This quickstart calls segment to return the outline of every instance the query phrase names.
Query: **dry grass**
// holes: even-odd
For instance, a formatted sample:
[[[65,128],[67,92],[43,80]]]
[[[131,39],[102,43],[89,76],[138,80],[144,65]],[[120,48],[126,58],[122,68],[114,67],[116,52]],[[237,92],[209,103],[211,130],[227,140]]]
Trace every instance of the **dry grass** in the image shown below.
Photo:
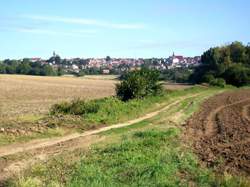
[[[115,93],[115,85],[116,81],[114,80],[75,78],[73,77],[46,77],[34,76],[12,75],[0,75],[0,116],[5,117],[14,117],[22,115],[37,114],[42,114],[46,113],[51,105],[58,102],[67,100],[71,100],[75,98],[80,98],[91,99],[104,97],[112,95]]]
[[[181,90],[186,89],[194,86],[189,84],[176,83],[172,83],[164,82],[163,86],[164,86],[165,89],[170,90]]]
[[[99,80],[113,80],[118,79],[119,76],[117,75],[87,75],[82,78],[86,79]]]

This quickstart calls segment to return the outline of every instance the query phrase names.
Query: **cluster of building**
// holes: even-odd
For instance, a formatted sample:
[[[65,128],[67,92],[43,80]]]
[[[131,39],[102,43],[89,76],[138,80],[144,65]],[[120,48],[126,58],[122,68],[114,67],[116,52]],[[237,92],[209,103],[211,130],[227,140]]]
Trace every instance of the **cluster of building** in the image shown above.
[[[200,64],[201,58],[200,56],[190,57],[177,56],[173,53],[174,54],[167,59],[166,60],[168,69],[178,68],[183,67],[191,67],[198,66]]]
[[[143,65],[160,70],[179,68],[183,67],[184,68],[194,67],[199,65],[201,60],[201,56],[191,57],[186,57],[178,55],[173,54],[167,58],[156,58],[146,59],[138,58],[140,59],[128,58],[112,58],[108,57],[104,58],[93,58],[83,59],[79,58],[67,59],[60,59],[60,57],[54,53],[52,57],[48,60],[43,60],[40,58],[31,58],[30,61],[35,62],[39,62],[43,64],[48,64],[55,68],[59,68],[60,67],[69,72],[73,72],[77,73],[83,70],[91,69],[100,69],[103,74],[110,74],[111,71],[116,72],[120,72],[128,70],[138,69]]]
[[[95,58],[91,58],[93,59],[89,59],[89,61],[87,65],[85,66],[89,68],[92,67],[103,68],[101,67],[109,68],[118,67],[124,65],[126,65],[132,67],[136,67],[141,66],[144,62],[144,60],[142,59],[124,58],[114,58],[106,60],[108,59],[106,58],[101,58],[97,59]]]

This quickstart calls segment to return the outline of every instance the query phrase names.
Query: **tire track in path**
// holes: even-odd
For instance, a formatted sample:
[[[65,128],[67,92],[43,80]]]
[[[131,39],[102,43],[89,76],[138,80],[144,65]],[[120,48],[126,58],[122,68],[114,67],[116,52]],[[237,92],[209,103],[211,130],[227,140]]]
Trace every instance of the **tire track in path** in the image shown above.
[[[19,144],[14,144],[6,146],[0,148],[0,157],[5,157],[11,155],[28,151],[41,148],[48,147],[79,138],[85,137],[93,135],[113,129],[121,128],[124,127],[129,126],[147,119],[149,119],[170,108],[186,99],[190,98],[195,97],[201,94],[201,93],[197,94],[196,94],[189,96],[179,98],[178,100],[171,103],[161,109],[158,110],[147,114],[143,116],[133,120],[127,121],[129,122],[121,123],[101,128],[94,130],[90,130],[83,133],[76,133],[61,137],[46,139],[40,139],[32,141],[27,143]]]

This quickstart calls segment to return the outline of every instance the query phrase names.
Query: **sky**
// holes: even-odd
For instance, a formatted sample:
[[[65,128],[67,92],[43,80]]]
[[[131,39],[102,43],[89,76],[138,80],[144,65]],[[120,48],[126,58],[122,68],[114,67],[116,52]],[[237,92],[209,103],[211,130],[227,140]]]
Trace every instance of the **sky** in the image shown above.
[[[108,55],[112,57],[131,57],[135,58],[166,57],[170,56],[174,52],[179,55],[190,56],[201,55],[203,52],[211,47],[223,45],[237,40],[247,44],[250,40],[250,0],[0,0],[0,59],[17,59],[27,57],[36,57],[49,58],[54,51],[63,58],[68,58],[79,57],[83,58],[96,57],[105,57]]]

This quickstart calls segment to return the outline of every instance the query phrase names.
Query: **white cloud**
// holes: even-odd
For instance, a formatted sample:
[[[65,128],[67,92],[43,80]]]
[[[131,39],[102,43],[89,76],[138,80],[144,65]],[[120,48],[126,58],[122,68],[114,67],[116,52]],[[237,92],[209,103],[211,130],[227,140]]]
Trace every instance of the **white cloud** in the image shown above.
[[[28,28],[18,28],[14,31],[25,33],[37,34],[46,35],[63,36],[80,37],[88,37],[93,36],[94,32],[95,33],[97,32],[94,30],[80,30],[65,32],[67,31],[61,32],[60,30],[60,32],[53,30],[42,29]]]
[[[49,16],[31,15],[26,15],[21,17],[29,19],[41,21],[58,22],[72,24],[85,25],[89,25],[101,27],[117,29],[141,29],[145,28],[145,25],[143,24],[137,24],[131,23],[127,24],[119,23],[112,23],[107,21],[103,21],[94,19],[74,18],[70,18],[54,16]]]

